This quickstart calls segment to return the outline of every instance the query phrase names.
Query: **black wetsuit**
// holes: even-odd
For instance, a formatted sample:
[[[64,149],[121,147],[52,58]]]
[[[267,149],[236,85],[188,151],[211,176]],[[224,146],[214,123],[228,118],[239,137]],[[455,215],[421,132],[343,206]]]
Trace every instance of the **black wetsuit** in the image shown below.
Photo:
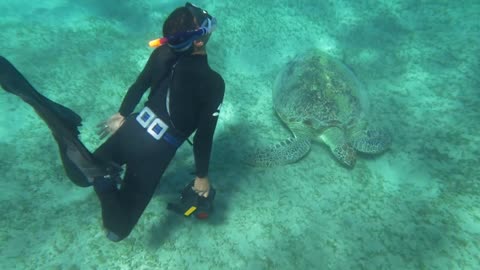
[[[170,126],[169,130],[174,127],[174,136],[182,141],[196,131],[193,142],[193,148],[197,177],[203,177],[207,176],[214,132],[218,117],[218,113],[223,100],[225,86],[222,77],[208,66],[207,55],[186,55],[178,57],[171,52],[167,46],[156,49],[151,55],[144,69],[135,82],[129,89],[119,110],[120,114],[126,117],[125,123],[103,144],[94,152],[95,156],[106,161],[112,161],[120,165],[126,164],[125,175],[120,189],[115,188],[112,181],[102,179],[94,181],[94,188],[101,202],[104,226],[109,232],[113,232],[120,240],[126,237],[134,227],[152,197],[161,177],[178,148],[163,139],[155,140],[136,120],[137,114],[131,114],[147,89],[151,90],[147,101],[145,105]],[[169,114],[167,111],[166,98],[169,91]],[[171,73],[173,64],[175,68]]]

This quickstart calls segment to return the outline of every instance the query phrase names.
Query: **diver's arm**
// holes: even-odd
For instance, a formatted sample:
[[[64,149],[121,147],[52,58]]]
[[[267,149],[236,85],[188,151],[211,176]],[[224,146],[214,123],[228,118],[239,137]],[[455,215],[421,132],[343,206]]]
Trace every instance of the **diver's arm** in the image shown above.
[[[150,56],[144,68],[132,86],[128,90],[120,107],[119,112],[121,115],[125,117],[132,113],[136,106],[147,89],[153,86],[158,82],[161,81],[170,74],[171,68],[176,59],[176,55],[172,53],[172,52],[168,46],[163,46],[155,49]]]
[[[127,92],[124,98],[120,107],[119,111],[113,115],[107,120],[98,124],[97,126],[98,130],[97,133],[101,139],[102,139],[115,132],[125,121],[125,117],[132,113],[138,103],[145,92],[150,86],[152,81],[152,72],[155,56],[156,54],[154,50],[150,56],[148,61],[144,68],[134,83],[130,87]]]
[[[207,103],[203,105],[200,114],[199,124],[194,137],[193,147],[197,178],[207,178],[210,159],[214,133],[216,126],[220,107],[223,101],[224,91],[225,86],[223,80],[220,76],[219,79],[215,81],[215,86],[213,90],[213,95],[209,97]]]
[[[119,110],[119,114],[125,117],[132,113],[136,106],[147,89],[151,86],[152,78],[152,72],[155,59],[157,54],[156,49],[150,56],[144,68],[137,78],[135,82],[131,85],[126,94],[123,100]]]

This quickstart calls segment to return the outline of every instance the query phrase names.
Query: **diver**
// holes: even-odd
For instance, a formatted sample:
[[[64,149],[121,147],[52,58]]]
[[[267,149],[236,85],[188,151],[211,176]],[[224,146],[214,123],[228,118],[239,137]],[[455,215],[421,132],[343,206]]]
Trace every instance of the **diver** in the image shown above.
[[[78,128],[81,124],[81,117],[67,107],[53,102],[36,91],[8,60],[0,56],[0,86],[7,91],[15,94],[31,105],[49,127],[59,147],[61,158],[67,175],[74,184],[83,187],[93,186],[101,204],[103,224],[109,239],[116,242],[126,238],[131,232],[151,199],[164,172],[180,146],[195,132],[192,145],[197,177],[182,191],[182,204],[189,195],[189,200],[205,204],[210,208],[215,192],[208,177],[208,172],[214,133],[224,95],[225,85],[221,76],[209,67],[207,56],[206,45],[216,26],[216,19],[206,11],[188,2],[184,6],[176,9],[168,16],[163,25],[163,38],[150,41],[150,46],[155,47],[143,69],[134,83],[130,86],[118,112],[101,124],[99,134],[101,138],[111,135],[92,155],[78,138]],[[138,114],[133,112],[146,90],[151,89],[144,107]],[[121,178],[122,166],[126,166],[124,174]],[[204,212],[196,217],[205,218]]]

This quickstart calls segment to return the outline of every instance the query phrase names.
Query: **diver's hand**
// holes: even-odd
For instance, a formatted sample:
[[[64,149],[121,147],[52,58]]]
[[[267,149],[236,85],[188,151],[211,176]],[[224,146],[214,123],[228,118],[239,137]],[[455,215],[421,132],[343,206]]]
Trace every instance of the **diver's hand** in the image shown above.
[[[199,196],[208,197],[210,189],[210,186],[208,177],[200,178],[201,177],[196,177],[194,181],[194,184],[192,188]]]
[[[125,119],[120,113],[115,113],[117,114],[112,115],[107,121],[99,123],[97,126],[99,129],[97,133],[100,137],[101,140],[110,134],[111,134],[117,131],[120,126],[124,123]]]

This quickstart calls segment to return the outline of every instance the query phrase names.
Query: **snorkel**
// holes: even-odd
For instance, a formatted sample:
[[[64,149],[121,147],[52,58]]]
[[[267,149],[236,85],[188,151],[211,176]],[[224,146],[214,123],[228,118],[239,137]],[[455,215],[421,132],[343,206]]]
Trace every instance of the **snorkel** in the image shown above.
[[[182,52],[188,50],[192,46],[192,42],[197,39],[203,36],[207,35],[211,33],[215,30],[217,23],[216,18],[208,14],[208,12],[188,2],[187,1],[186,6],[198,22],[202,22],[199,28],[195,30],[184,32],[178,33],[173,35],[160,38],[150,41],[149,44],[150,47],[155,48],[166,44],[174,50],[178,52]]]

